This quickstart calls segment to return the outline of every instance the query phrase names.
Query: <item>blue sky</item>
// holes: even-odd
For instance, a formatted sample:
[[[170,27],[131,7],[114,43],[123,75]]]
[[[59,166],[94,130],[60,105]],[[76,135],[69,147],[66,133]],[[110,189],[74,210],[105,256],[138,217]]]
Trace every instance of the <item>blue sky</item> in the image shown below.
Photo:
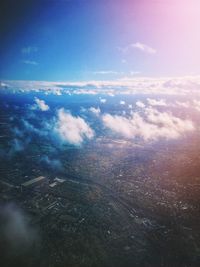
[[[197,75],[200,66],[198,62],[200,39],[197,33],[200,25],[199,2],[195,0],[172,1],[136,0],[129,1],[111,0],[57,0],[42,0],[32,1],[19,0],[16,5],[15,0],[8,0],[4,6],[3,13],[1,35],[0,56],[1,60],[0,79],[43,80],[65,81],[118,79],[124,77],[147,76],[186,75]]]

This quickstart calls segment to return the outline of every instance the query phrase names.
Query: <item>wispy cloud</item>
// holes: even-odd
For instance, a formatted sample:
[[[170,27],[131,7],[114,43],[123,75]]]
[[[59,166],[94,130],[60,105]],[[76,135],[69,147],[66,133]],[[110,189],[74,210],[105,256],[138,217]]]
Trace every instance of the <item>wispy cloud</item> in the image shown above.
[[[8,257],[14,253],[18,255],[25,255],[22,253],[30,251],[30,253],[33,246],[33,244],[37,245],[38,241],[38,234],[35,228],[33,228],[29,222],[28,218],[18,206],[13,203],[9,203],[11,204],[2,205],[1,203],[0,212],[0,216],[1,226],[0,231],[1,239],[4,240],[4,243],[7,248],[6,253]],[[7,251],[8,249],[9,253]]]
[[[150,54],[155,54],[156,52],[157,51],[153,48],[145,44],[138,42],[135,43],[130,46],[134,48],[135,48],[143,52]]]
[[[117,75],[123,75],[124,73],[125,72],[120,72],[112,70],[102,70],[98,71],[94,71],[93,74],[97,75],[101,74],[99,75],[106,75],[110,74]]]
[[[32,65],[36,65],[34,66],[38,65],[38,62],[30,60],[23,60],[22,62],[25,64]]]
[[[26,46],[28,47],[24,47],[21,49],[21,53],[24,54],[29,54],[34,53],[38,51],[38,48],[34,46]]]
[[[157,51],[155,51],[157,50],[148,45],[140,42],[135,42],[137,43],[132,43],[124,47],[118,47],[119,50],[124,53],[127,53],[133,50],[133,49],[137,49],[145,53],[150,54],[156,54]]]
[[[96,75],[108,75],[106,76],[112,75],[120,77],[127,77],[131,78],[129,77],[134,76],[140,74],[140,72],[138,71],[131,71],[125,72],[121,71],[107,70],[103,70],[99,71],[95,71],[91,73],[93,74]]]
[[[55,171],[56,170],[62,171],[63,169],[63,167],[61,161],[58,159],[53,159],[48,157],[50,156],[44,155],[46,156],[42,156],[39,161],[43,164],[46,164],[47,166]]]

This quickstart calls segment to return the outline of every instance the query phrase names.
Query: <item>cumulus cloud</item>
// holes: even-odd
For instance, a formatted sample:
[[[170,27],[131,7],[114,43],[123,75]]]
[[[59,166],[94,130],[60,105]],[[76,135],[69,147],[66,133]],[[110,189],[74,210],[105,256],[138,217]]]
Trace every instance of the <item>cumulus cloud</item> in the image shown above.
[[[120,103],[120,105],[125,105],[125,101],[121,100]]]
[[[49,110],[49,106],[46,104],[44,100],[40,100],[39,98],[35,97],[36,107],[41,110],[44,111],[45,111]]]
[[[102,97],[99,98],[101,103],[106,103],[107,100],[104,98],[100,98]]]
[[[103,124],[114,132],[128,138],[135,139],[133,138],[140,137],[146,141],[151,140],[156,140],[160,138],[169,139],[175,139],[179,137],[183,134],[194,130],[194,124],[189,120],[183,120],[172,115],[172,114],[165,112],[160,112],[153,108],[146,108],[143,117],[139,114],[137,112],[133,113],[131,117],[125,117],[116,115],[106,114],[102,115]]]
[[[137,106],[141,108],[144,108],[145,106],[145,104],[141,101],[137,101],[136,103],[136,107]]]
[[[149,98],[147,98],[147,100],[149,104],[149,105],[154,106],[167,106],[166,101],[163,99],[158,100]]]
[[[83,142],[85,138],[89,139],[93,138],[94,134],[94,132],[90,127],[85,121],[83,118],[73,116],[71,113],[67,112],[62,108],[58,110],[58,120],[55,127],[55,130],[58,134],[62,140],[75,145],[79,145]]]
[[[99,115],[101,111],[99,107],[98,108],[92,107],[90,107],[89,110],[91,112],[97,116]]]
[[[134,108],[133,107],[132,104],[129,104],[128,107],[130,109]]]
[[[49,141],[50,140],[56,145],[62,145],[63,142],[67,142],[74,145],[79,145],[83,143],[87,139],[92,139],[94,135],[94,132],[84,119],[78,116],[74,116],[62,108],[58,110],[56,115],[47,120],[43,118],[42,120],[37,121],[37,118],[34,118],[34,120],[30,121],[24,118],[21,120],[20,129],[16,128],[13,132],[15,137],[11,143],[12,152],[18,152],[24,150],[34,137],[38,136],[44,138]],[[46,158],[42,158],[42,161],[50,165],[50,163],[58,167],[59,163],[57,160],[53,160],[45,157]],[[94,107],[91,111],[96,113],[97,116],[100,111],[100,108],[95,109]]]

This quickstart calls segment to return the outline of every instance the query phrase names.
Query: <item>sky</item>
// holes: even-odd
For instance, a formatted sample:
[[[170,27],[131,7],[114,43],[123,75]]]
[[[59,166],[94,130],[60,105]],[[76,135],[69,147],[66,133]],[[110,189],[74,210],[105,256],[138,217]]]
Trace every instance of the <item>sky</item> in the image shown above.
[[[154,77],[194,75],[199,75],[200,65],[200,36],[199,32],[200,26],[200,0],[195,0],[34,0],[1,0],[0,17],[0,80],[34,80],[59,81],[112,80],[142,76]]]

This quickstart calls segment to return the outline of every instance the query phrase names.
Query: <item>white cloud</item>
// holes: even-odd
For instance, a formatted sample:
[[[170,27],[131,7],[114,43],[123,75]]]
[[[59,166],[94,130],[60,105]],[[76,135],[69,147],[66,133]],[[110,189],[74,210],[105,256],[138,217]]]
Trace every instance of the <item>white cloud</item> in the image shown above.
[[[192,108],[198,110],[196,111],[200,111],[200,100],[194,100],[190,102],[189,101],[185,102],[176,101],[175,104],[175,106],[179,106],[185,108]]]
[[[25,64],[32,65],[36,65],[34,66],[38,65],[38,62],[30,60],[23,60],[22,62]]]
[[[139,113],[135,112],[130,118],[125,117],[116,115],[104,114],[102,118],[104,125],[113,131],[127,138],[133,139],[139,137],[147,141],[152,140],[156,140],[160,138],[169,139],[175,139],[179,137],[183,134],[194,130],[194,124],[189,120],[183,120],[172,115],[172,114],[165,112],[160,112],[155,109],[151,108],[146,108],[144,114],[143,118]]]
[[[94,134],[94,132],[90,127],[85,121],[83,118],[79,117],[75,117],[70,114],[72,113],[67,112],[62,108],[58,110],[58,120],[56,124],[55,130],[59,135],[59,136],[62,140],[70,143],[75,145],[79,145],[83,142],[85,138],[89,139],[93,138]]]
[[[44,100],[40,100],[39,98],[35,97],[36,107],[43,111],[45,111],[49,110],[49,106],[46,104]]]
[[[127,53],[131,51],[133,49],[137,49],[145,53],[150,54],[156,54],[157,51],[153,48],[148,45],[145,44],[140,42],[135,42],[137,43],[132,43],[124,47],[118,47],[119,50],[123,53]]]
[[[148,103],[152,106],[167,106],[166,101],[163,99],[158,100],[149,98],[147,98]]]
[[[137,42],[133,44],[132,43],[131,47],[135,48],[143,52],[150,54],[155,54],[156,52],[157,51],[153,48],[147,45],[140,42]]]
[[[129,75],[130,74],[132,76],[133,76],[137,75],[141,73],[140,71],[130,71]]]
[[[177,106],[184,107],[185,108],[189,108],[190,106],[189,102],[183,102],[177,101],[175,102]]]
[[[26,46],[28,47],[24,47],[21,49],[21,53],[24,54],[29,54],[35,52],[39,51],[38,50],[38,48],[34,46]]]
[[[78,94],[85,94],[89,95],[102,94],[109,95],[134,94],[163,95],[168,95],[183,96],[195,94],[200,96],[200,76],[185,76],[176,78],[168,77],[153,78],[149,77],[136,77],[132,78],[128,77],[112,80],[105,80],[101,81],[95,80],[88,81],[70,82],[59,82],[37,81],[3,81],[3,83],[7,84],[7,88],[4,89],[0,86],[1,90],[9,90],[13,92],[22,92],[26,91],[43,92],[50,94],[55,94],[59,90],[60,93],[71,95]]]
[[[120,105],[125,105],[125,101],[121,100],[120,103]]]
[[[27,121],[27,120],[22,118],[20,129],[16,128],[13,129],[13,133],[15,134],[15,138],[10,145],[11,145],[11,149],[10,154],[15,152],[24,150],[31,140],[33,136],[39,136],[43,138],[51,139],[54,144],[59,146],[66,142],[75,145],[81,145],[85,139],[92,139],[95,133],[91,127],[87,123],[84,119],[79,116],[74,116],[70,113],[61,108],[57,112],[56,116],[54,116],[48,119],[39,119],[39,125],[35,125],[35,123]],[[97,108],[95,111],[96,112],[100,111]],[[46,158],[46,163],[50,162]],[[57,163],[54,159],[53,164]],[[37,119],[37,116],[34,117]]]
[[[106,103],[107,100],[104,98],[100,98],[102,97],[99,98],[101,103]]]
[[[112,70],[101,70],[99,71],[95,71],[92,73],[96,75],[100,74],[104,75],[111,74],[116,75],[121,74],[125,74],[122,72],[120,72]]]
[[[141,108],[144,108],[145,106],[145,104],[141,101],[137,101],[136,103],[136,107],[137,106]]]
[[[193,103],[193,107],[198,111],[200,111],[200,101],[196,100],[194,100]]]
[[[99,115],[101,111],[99,107],[98,108],[92,107],[90,107],[89,110],[91,112],[98,116]]]
[[[8,85],[7,84],[0,81],[0,88],[6,88]]]

